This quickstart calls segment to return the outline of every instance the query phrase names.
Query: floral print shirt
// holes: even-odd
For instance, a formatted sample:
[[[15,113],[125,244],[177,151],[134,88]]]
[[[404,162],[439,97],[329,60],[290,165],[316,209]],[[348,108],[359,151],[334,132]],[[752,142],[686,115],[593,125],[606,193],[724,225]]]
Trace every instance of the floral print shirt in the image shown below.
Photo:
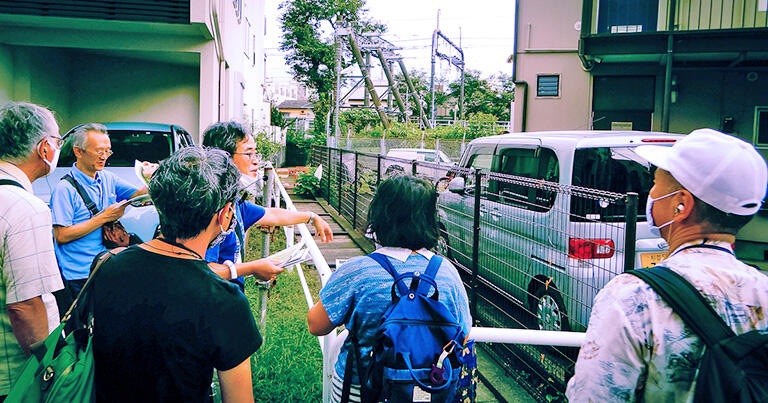
[[[702,352],[703,343],[647,284],[633,275],[623,274],[610,281],[596,296],[586,334],[575,368],[575,374],[568,383],[566,394],[570,402],[617,402],[621,401],[674,402],[692,401],[695,384],[694,380]],[[738,334],[757,329],[768,330],[768,321],[765,314],[768,307],[768,275],[736,259],[729,243],[699,240],[681,246],[659,265],[668,267],[684,277],[696,287],[724,321]]]

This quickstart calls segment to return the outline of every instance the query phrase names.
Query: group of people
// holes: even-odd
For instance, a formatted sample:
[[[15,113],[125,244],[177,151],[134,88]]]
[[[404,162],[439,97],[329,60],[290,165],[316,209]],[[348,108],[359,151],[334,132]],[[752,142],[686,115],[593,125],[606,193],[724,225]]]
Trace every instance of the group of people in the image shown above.
[[[103,168],[112,153],[109,135],[103,124],[80,125],[67,139],[77,160],[65,179],[55,184],[49,207],[32,193],[31,183],[54,171],[63,142],[53,112],[34,104],[11,101],[0,109],[0,265],[3,272],[0,289],[7,309],[0,311],[0,325],[4,340],[0,353],[0,401],[5,397],[29,355],[31,345],[43,339],[60,324],[60,318],[87,281],[94,258],[106,250],[103,242],[110,239],[103,226],[122,217],[129,199],[149,192],[158,212],[162,236],[124,250],[106,263],[91,288],[95,304],[94,354],[97,367],[96,389],[100,401],[170,400],[190,401],[209,400],[213,368],[218,370],[223,395],[230,401],[244,401],[251,394],[249,358],[261,341],[244,294],[243,277],[250,275],[268,281],[284,270],[271,259],[244,260],[245,234],[252,225],[274,226],[312,223],[322,241],[330,242],[334,236],[328,223],[315,213],[261,207],[244,198],[244,183],[252,184],[259,169],[259,153],[249,132],[237,122],[221,122],[210,126],[203,134],[203,147],[186,147],[161,163],[145,188],[136,188]]]
[[[67,300],[82,289],[94,258],[105,250],[101,227],[122,217],[126,206],[122,201],[148,192],[158,212],[162,235],[113,255],[99,270],[90,285],[95,308],[93,341],[96,395],[99,401],[210,401],[213,370],[217,370],[223,401],[252,401],[250,358],[262,342],[244,294],[243,275],[269,281],[284,270],[268,259],[245,260],[245,232],[253,225],[278,226],[312,222],[323,242],[333,240],[330,225],[314,213],[261,207],[243,197],[243,187],[251,184],[260,166],[253,137],[237,122],[213,123],[202,135],[202,147],[185,147],[159,163],[146,188],[137,189],[103,168],[112,151],[106,127],[96,124],[82,125],[69,137],[77,160],[68,179],[56,184],[49,207],[32,194],[31,183],[55,170],[62,140],[52,112],[34,104],[11,102],[0,108],[0,297],[6,309],[0,311],[0,396],[7,394],[30,352],[29,346],[43,339],[58,325]],[[735,333],[768,329],[768,276],[738,261],[733,254],[734,234],[760,209],[768,184],[768,167],[752,146],[731,136],[708,130],[693,133],[669,148],[649,148],[638,151],[657,167],[647,210],[648,223],[670,244],[670,257],[661,263],[690,280]],[[573,401],[681,401],[690,398],[702,343],[652,289],[637,278],[626,274],[615,277],[596,297],[587,332],[566,396]],[[384,255],[399,274],[425,269],[439,236],[436,189],[428,180],[405,175],[389,178],[379,185],[368,213],[369,229]],[[355,257],[336,270],[320,293],[320,300],[308,313],[308,332],[322,336],[343,325],[360,343],[356,356],[367,357],[381,318],[390,302],[393,277],[370,257]],[[472,324],[466,292],[454,266],[445,259],[435,279],[441,300],[468,334]],[[332,399],[339,402],[351,344],[345,342],[334,369]],[[348,401],[360,400],[359,378],[353,373]],[[80,186],[95,206],[95,215],[73,182]]]

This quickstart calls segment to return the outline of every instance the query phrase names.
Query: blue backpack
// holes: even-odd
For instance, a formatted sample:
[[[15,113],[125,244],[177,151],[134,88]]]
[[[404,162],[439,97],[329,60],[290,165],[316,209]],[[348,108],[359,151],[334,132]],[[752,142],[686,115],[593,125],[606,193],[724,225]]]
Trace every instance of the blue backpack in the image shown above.
[[[352,381],[352,365],[356,362],[361,386],[361,402],[387,401],[392,402],[458,402],[458,388],[461,366],[458,356],[466,336],[454,315],[440,302],[435,277],[442,262],[442,257],[433,256],[424,272],[397,273],[386,256],[376,253],[368,255],[394,276],[394,283],[391,290],[392,302],[387,309],[377,330],[376,337],[367,368],[361,363],[358,339],[350,332],[348,339],[350,347],[346,365],[341,402],[347,402]],[[404,283],[404,279],[412,279],[410,288]]]

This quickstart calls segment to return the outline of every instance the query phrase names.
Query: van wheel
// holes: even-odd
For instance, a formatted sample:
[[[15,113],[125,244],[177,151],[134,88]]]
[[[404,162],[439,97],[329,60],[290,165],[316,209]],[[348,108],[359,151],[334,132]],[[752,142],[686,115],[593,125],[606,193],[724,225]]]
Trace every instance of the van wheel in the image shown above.
[[[552,288],[539,287],[535,295],[533,310],[534,311],[538,329],[542,330],[561,331],[559,330],[570,331],[570,326],[562,298],[559,292]]]

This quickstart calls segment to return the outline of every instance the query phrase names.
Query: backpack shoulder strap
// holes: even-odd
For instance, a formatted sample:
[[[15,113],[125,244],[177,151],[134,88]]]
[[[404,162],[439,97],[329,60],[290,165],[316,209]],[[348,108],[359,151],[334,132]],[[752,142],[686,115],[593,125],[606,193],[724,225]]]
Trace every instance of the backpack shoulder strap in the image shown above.
[[[398,274],[387,257],[381,253],[373,253],[367,255],[375,261],[387,271],[393,278],[393,279],[397,280]],[[395,280],[395,283],[401,295],[406,295],[409,289],[401,282]]]
[[[429,292],[430,285],[436,285],[436,275],[439,270],[443,260],[443,258],[437,255],[433,255],[429,262],[425,271],[421,278],[423,281],[420,282],[418,286],[418,292],[425,295]]]
[[[734,332],[726,324],[692,284],[680,275],[666,267],[656,266],[655,267],[632,270],[627,272],[645,281],[701,339],[710,347],[727,338],[735,336]]]
[[[0,185],[10,185],[18,187],[24,189],[24,188],[21,184],[16,181],[8,179],[0,179]]]
[[[84,202],[87,208],[91,213],[94,217],[99,211],[95,204],[92,200],[87,194],[84,189],[70,173],[62,177],[62,179],[68,182],[73,186]]]

